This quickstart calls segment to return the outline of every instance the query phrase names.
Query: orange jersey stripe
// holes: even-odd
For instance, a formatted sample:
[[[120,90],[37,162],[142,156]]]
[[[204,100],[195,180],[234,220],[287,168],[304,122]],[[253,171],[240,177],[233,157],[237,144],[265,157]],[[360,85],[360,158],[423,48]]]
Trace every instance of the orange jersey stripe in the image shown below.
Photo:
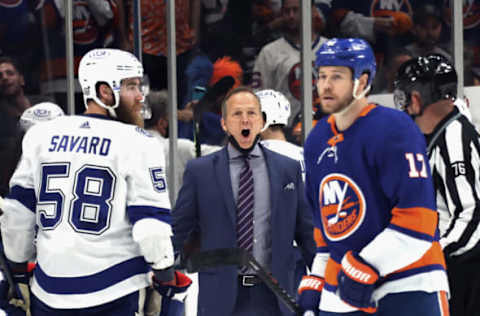
[[[440,291],[438,294],[441,316],[449,316],[449,307],[447,295],[445,291]]]
[[[334,259],[329,258],[327,262],[325,273],[325,282],[333,286],[338,286],[338,282],[337,278],[338,274],[341,269],[341,265],[333,260]]]
[[[368,113],[372,110],[377,107],[377,105],[373,103],[371,103],[363,109],[362,110],[359,115],[360,118],[360,116],[364,116],[368,115]]]
[[[327,122],[329,123],[331,130],[334,135],[334,136],[329,139],[327,143],[331,146],[335,146],[338,143],[343,141],[344,139],[343,133],[339,133],[336,127],[335,118],[333,114],[328,117]],[[372,110],[377,107],[377,105],[372,103],[366,106],[366,107],[362,109],[357,118],[366,116]]]
[[[388,277],[398,273],[421,267],[433,265],[441,265],[446,270],[446,266],[444,256],[439,242],[433,242],[432,245],[426,253],[420,259],[405,267],[401,269],[395,271],[384,277]],[[327,262],[325,273],[325,280],[327,284],[334,286],[338,286],[337,276],[341,268],[341,265],[333,260],[334,259],[329,258]]]
[[[438,264],[442,265],[444,269],[446,269],[446,265],[442,249],[439,242],[433,242],[432,245],[426,253],[420,259],[409,265],[401,269],[395,271],[390,274],[392,274],[426,266]]]
[[[417,207],[415,208],[394,208],[392,211],[393,216],[391,220],[391,223],[400,227],[408,229],[417,232],[429,235],[433,237],[435,233],[437,227],[438,219],[438,214],[436,211],[426,208]]]
[[[327,247],[327,245],[325,241],[324,240],[323,235],[320,229],[318,228],[314,228],[314,238],[317,247]]]

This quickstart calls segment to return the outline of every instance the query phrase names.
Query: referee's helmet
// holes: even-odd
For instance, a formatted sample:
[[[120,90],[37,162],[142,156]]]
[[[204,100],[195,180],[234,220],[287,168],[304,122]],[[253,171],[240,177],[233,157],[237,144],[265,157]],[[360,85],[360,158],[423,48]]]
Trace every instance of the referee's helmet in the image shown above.
[[[412,90],[416,90],[420,93],[422,100],[422,109],[431,104],[443,99],[451,99],[453,102],[456,98],[457,90],[457,75],[453,65],[446,57],[438,54],[430,54],[415,58],[408,61],[401,65],[397,73],[396,79],[394,83],[394,102],[397,109],[405,111],[410,104]]]

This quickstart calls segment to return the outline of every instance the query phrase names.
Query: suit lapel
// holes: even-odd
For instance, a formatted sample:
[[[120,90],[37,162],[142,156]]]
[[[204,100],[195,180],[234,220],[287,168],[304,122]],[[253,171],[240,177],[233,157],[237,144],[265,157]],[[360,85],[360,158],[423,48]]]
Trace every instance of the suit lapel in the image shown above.
[[[281,193],[282,178],[280,172],[278,172],[282,169],[277,167],[277,162],[270,151],[262,146],[260,146],[263,152],[265,159],[267,167],[269,179],[270,187],[270,200],[272,221],[273,224],[274,215],[276,215],[277,203]]]
[[[230,175],[230,169],[228,159],[228,154],[227,149],[225,146],[216,156],[214,160],[214,164],[215,176],[218,182],[220,191],[223,198],[229,214],[231,218],[233,224],[235,225],[236,221],[236,210]]]

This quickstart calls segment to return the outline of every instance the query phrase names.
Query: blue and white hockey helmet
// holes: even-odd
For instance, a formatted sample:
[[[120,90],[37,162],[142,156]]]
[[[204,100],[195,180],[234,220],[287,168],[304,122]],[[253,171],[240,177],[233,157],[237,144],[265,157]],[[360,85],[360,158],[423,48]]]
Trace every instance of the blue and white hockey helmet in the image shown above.
[[[291,106],[288,100],[281,92],[269,89],[261,90],[255,93],[260,100],[262,112],[265,118],[265,124],[262,131],[273,125],[279,125],[286,126],[291,113]]]
[[[352,70],[354,80],[358,80],[363,73],[368,73],[369,76],[367,85],[370,87],[376,73],[376,63],[374,54],[371,47],[365,40],[357,38],[348,38],[344,39],[338,38],[334,38],[325,42],[316,53],[315,67],[317,68],[323,66],[343,66],[348,67]]]
[[[102,48],[100,49],[93,49],[83,56],[80,62],[78,72],[78,77],[82,90],[86,108],[88,99],[93,99],[96,103],[108,110],[113,117],[116,117],[115,109],[119,106],[119,93],[122,79],[135,78],[143,79],[143,67],[138,58],[129,52],[116,49]],[[96,93],[96,85],[101,82],[106,83],[112,90],[114,95],[115,103],[110,106],[103,103],[98,97]]]
[[[19,124],[21,129],[26,132],[29,128],[38,123],[48,121],[60,116],[64,116],[64,112],[57,104],[50,102],[41,102],[25,110],[22,114],[19,120]]]

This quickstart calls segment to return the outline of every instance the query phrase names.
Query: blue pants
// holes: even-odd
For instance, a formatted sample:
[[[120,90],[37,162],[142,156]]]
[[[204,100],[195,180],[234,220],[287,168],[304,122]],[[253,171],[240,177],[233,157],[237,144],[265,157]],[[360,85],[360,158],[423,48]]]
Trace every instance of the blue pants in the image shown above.
[[[48,306],[41,301],[31,293],[31,299],[30,310],[32,316],[134,316],[138,309],[139,294],[138,291],[113,301],[100,305],[87,308],[77,309],[55,309]]]
[[[370,314],[359,311],[358,312],[344,313],[336,313],[320,311],[319,316],[400,316],[447,316],[449,315],[447,298],[445,292],[439,292],[429,293],[421,291],[417,291],[415,292],[392,293],[386,296],[378,302],[378,308],[376,314]]]
[[[261,283],[251,287],[245,287],[239,286],[236,304],[235,308],[231,316],[253,316],[251,315],[260,316],[281,316],[282,314],[279,308],[277,298],[265,284]]]

